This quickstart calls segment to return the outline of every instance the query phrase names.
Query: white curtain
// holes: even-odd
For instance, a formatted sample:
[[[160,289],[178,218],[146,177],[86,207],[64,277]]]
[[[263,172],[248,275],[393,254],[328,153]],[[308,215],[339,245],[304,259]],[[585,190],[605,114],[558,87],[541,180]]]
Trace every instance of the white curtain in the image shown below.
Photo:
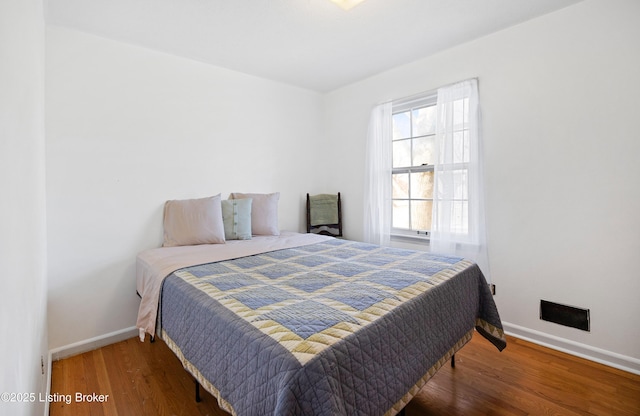
[[[437,99],[437,122],[435,148],[436,160],[434,164],[434,194],[432,226],[430,242],[432,252],[462,256],[474,261],[479,265],[489,282],[490,276],[485,227],[482,142],[477,79],[472,79],[438,89]]]
[[[369,125],[366,147],[364,202],[364,241],[375,244],[388,246],[390,242],[391,216],[391,184],[392,162],[392,103],[385,103],[377,106],[372,110]]]

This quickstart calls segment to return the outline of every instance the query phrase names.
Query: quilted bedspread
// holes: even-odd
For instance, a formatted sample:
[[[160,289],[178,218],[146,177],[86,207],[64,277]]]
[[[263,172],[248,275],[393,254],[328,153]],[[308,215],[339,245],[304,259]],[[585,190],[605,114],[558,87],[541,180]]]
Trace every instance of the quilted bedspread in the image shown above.
[[[197,380],[216,397],[222,408],[236,415],[368,415],[396,414],[405,405],[448,358],[469,340],[474,328],[502,350],[506,344],[499,316],[484,277],[475,264],[459,258],[437,256],[430,253],[384,247],[346,240],[331,239],[324,242],[181,269],[166,278],[162,288],[160,317],[163,338]]]

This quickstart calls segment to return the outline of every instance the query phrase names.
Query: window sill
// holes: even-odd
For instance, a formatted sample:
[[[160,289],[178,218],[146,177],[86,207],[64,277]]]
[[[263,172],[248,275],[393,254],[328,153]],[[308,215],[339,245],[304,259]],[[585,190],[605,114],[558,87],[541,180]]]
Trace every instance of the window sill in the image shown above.
[[[402,242],[407,242],[417,244],[429,245],[430,240],[429,236],[421,235],[416,235],[392,233],[390,236],[391,241]]]

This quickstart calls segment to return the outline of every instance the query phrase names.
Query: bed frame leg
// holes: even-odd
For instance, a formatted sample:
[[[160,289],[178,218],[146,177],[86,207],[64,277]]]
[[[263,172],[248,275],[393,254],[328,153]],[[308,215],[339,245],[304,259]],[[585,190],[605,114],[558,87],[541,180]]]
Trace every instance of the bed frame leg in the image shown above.
[[[155,336],[151,336],[150,339],[150,343],[154,343],[155,341]]]
[[[453,354],[451,358],[451,367],[454,368],[455,368],[455,354]]]
[[[203,401],[201,400],[200,391],[200,385],[198,381],[196,379],[195,381],[195,401],[199,403],[199,402]]]

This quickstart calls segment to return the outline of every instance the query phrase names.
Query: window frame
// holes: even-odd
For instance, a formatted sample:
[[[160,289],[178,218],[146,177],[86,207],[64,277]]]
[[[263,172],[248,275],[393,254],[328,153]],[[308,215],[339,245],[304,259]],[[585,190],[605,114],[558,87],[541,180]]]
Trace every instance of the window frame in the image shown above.
[[[437,91],[431,91],[420,95],[393,101],[391,114],[393,127],[393,117],[399,113],[409,112],[413,118],[413,111],[431,106],[436,107],[437,103]],[[411,220],[411,201],[431,201],[433,205],[433,195],[429,198],[412,198],[411,191],[411,173],[434,172],[434,164],[413,165],[400,167],[394,167],[392,162],[391,176],[389,179],[392,183],[393,190],[393,177],[397,174],[409,174],[409,186],[407,198],[396,198],[391,195],[391,211],[393,216],[393,204],[397,201],[407,201],[409,204],[408,213],[410,222]],[[411,228],[411,222],[409,224],[410,228],[406,228],[394,227],[392,218],[390,229],[390,233],[392,237],[399,237],[429,241],[430,230],[420,230],[416,228]],[[413,122],[410,122],[410,132],[409,136],[398,139],[394,139],[392,134],[391,141],[392,150],[391,155],[393,159],[393,143],[402,140],[411,140],[411,149],[410,153],[413,164],[413,140],[417,138],[428,137],[433,137],[435,142],[436,130],[432,133],[421,135],[414,135],[413,128]]]

